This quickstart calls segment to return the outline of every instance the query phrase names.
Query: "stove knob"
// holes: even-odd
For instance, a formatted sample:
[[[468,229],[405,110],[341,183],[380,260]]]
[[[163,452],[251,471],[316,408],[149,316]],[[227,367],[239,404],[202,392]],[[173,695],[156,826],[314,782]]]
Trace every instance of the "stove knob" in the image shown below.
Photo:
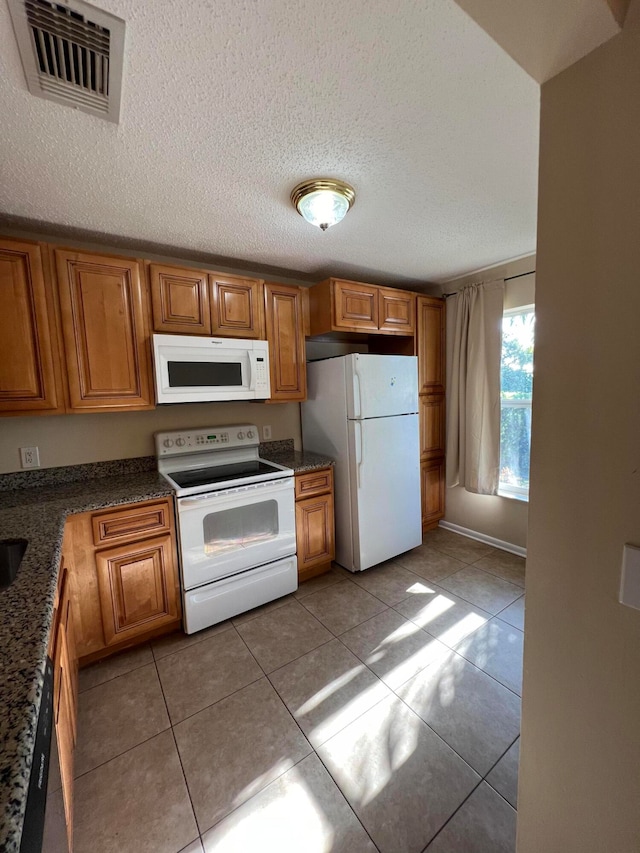
[[[178,438],[176,441],[176,445],[179,447],[183,447],[185,445],[185,441],[184,438]]]
[[[163,443],[166,448],[168,448],[172,447],[174,443],[172,439],[166,438]]]
[[[247,438],[252,439],[256,436],[255,435],[253,431],[248,431],[247,436]]]
[[[244,440],[245,436],[245,433],[241,431],[239,433],[238,431],[237,438],[240,440]]]

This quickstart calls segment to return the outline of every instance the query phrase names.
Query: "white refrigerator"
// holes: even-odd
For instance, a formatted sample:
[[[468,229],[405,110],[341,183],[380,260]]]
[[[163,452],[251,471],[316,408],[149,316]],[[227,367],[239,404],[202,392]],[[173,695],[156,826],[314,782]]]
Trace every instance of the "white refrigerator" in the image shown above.
[[[421,517],[417,358],[412,356],[350,354],[307,363],[308,399],[302,406],[302,432],[304,449],[324,454],[335,459],[334,477],[336,538],[336,562],[354,572],[369,568],[421,544],[422,540]]]

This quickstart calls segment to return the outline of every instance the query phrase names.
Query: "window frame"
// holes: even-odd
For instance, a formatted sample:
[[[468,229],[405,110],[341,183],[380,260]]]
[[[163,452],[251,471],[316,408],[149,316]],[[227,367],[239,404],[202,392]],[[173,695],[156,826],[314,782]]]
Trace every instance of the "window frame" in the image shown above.
[[[526,502],[529,500],[529,487],[523,487],[510,484],[499,481],[498,488],[498,495],[503,497],[512,498]],[[502,418],[502,412],[503,406],[510,408],[519,408],[532,409],[532,400],[507,400],[502,398],[502,373],[501,371],[500,392],[500,412]],[[533,314],[535,319],[535,304],[532,303],[503,310],[503,318],[527,314]],[[502,359],[502,343],[501,345],[501,361]]]

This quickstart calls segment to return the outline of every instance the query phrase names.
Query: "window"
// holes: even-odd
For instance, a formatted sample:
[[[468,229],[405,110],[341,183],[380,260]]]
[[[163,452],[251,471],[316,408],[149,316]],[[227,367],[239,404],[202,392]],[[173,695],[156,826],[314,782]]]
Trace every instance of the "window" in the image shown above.
[[[503,317],[502,355],[501,362],[501,406],[499,494],[528,500],[533,372],[534,330],[535,321],[534,306],[527,306],[505,311]]]

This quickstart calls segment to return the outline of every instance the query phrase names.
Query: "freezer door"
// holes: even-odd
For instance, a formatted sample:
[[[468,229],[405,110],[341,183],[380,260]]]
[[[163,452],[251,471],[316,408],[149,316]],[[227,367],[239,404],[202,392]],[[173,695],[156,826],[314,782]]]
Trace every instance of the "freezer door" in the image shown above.
[[[417,358],[413,356],[405,356],[366,354],[353,354],[346,357],[348,361],[347,400],[349,419],[366,419],[418,412],[418,387]]]
[[[422,540],[420,494],[419,434],[417,415],[396,416],[349,422],[349,435],[352,448],[351,458],[353,539],[353,565],[345,567],[353,571],[364,570],[420,545]]]

